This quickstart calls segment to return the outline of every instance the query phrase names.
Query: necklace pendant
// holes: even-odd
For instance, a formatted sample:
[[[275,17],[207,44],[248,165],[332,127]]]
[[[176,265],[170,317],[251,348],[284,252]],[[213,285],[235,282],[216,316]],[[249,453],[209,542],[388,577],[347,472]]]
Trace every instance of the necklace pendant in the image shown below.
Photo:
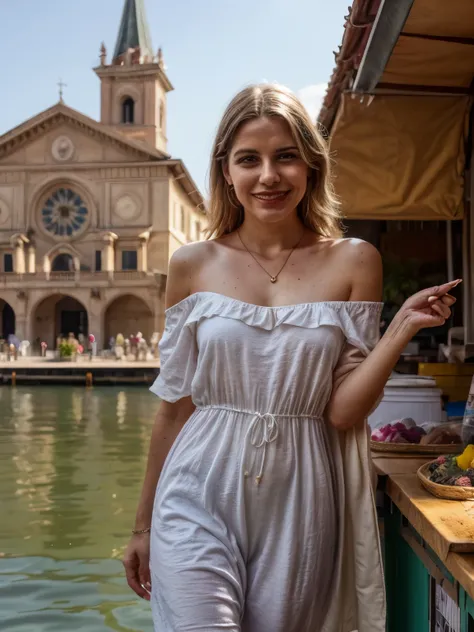
[[[271,283],[276,283],[277,281],[277,277],[272,277],[274,276],[270,277]]]

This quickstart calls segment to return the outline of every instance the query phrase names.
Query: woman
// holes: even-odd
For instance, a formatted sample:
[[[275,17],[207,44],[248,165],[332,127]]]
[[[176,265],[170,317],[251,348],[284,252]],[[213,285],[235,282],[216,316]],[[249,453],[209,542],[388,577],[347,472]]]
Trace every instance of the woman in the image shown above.
[[[259,85],[242,90],[229,105],[218,130],[212,156],[209,231],[213,239],[181,248],[172,258],[168,277],[166,327],[161,343],[161,373],[151,390],[162,398],[152,435],[148,465],[133,536],[124,559],[129,586],[145,599],[150,591],[156,632],[206,631],[287,632],[383,632],[385,611],[383,581],[364,419],[375,405],[402,350],[419,328],[443,325],[455,300],[448,292],[457,281],[421,292],[408,299],[378,344],[382,271],[380,256],[372,246],[361,241],[341,238],[339,215],[330,182],[330,163],[325,143],[296,97],[280,85]]]

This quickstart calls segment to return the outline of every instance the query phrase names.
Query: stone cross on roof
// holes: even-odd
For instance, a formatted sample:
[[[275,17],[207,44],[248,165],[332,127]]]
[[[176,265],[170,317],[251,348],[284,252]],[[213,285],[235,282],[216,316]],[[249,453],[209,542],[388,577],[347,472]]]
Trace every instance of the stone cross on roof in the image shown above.
[[[67,87],[67,84],[66,84],[60,79],[57,85],[58,85],[59,89],[59,99],[60,103],[64,103],[63,96],[64,88]]]

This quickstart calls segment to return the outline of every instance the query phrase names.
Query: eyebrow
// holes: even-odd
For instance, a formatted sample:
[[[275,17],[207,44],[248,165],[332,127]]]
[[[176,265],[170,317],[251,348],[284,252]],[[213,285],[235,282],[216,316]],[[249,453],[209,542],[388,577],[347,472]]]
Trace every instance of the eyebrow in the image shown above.
[[[257,150],[249,148],[243,148],[237,151],[236,151],[234,155],[236,156],[240,154],[246,153],[247,154],[256,154],[260,153]],[[278,153],[291,150],[297,150],[299,149],[295,146],[288,146],[286,147],[278,148],[275,153]]]

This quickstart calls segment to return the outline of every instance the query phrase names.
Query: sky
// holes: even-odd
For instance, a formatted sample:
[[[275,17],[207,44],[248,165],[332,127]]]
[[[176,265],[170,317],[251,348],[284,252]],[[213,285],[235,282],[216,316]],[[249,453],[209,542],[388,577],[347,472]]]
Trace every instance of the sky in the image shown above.
[[[334,65],[334,52],[342,40],[344,20],[350,0],[145,0],[154,49],[162,46],[168,76],[175,89],[168,96],[168,148],[173,157],[183,160],[202,193],[206,194],[209,157],[215,131],[226,105],[238,90],[251,83],[274,80],[286,85],[298,94],[315,119]],[[91,69],[99,64],[99,46],[104,40],[110,60],[115,44],[124,0],[18,0],[14,2],[0,1],[0,56],[2,60],[2,98],[0,102],[0,135],[57,102],[60,78],[65,83],[64,98],[66,104],[95,119],[100,117],[100,99],[99,80]]]

